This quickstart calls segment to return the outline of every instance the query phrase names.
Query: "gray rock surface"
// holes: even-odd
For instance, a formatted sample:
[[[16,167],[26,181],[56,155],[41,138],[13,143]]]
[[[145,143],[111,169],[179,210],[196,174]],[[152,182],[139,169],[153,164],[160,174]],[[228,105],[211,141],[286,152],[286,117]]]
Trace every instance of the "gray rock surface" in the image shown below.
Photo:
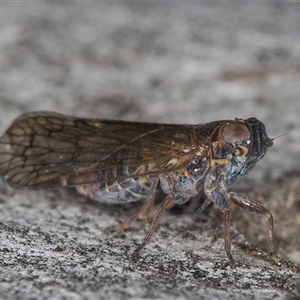
[[[124,219],[137,211],[141,203],[122,206],[105,206],[96,204],[69,189],[54,191],[33,191],[13,190],[2,182],[0,201],[0,299],[298,299],[300,295],[300,242],[299,238],[300,220],[299,158],[300,154],[300,106],[299,102],[300,86],[300,3],[190,2],[120,2],[42,3],[0,3],[0,129],[2,133],[15,117],[25,112],[40,110],[49,110],[80,116],[130,120],[196,124],[221,119],[256,117],[264,122],[271,137],[287,134],[275,140],[275,144],[247,177],[232,189],[259,201],[273,212],[275,221],[278,257],[270,257],[264,253],[265,245],[266,220],[234,209],[232,219],[233,252],[237,265],[234,270],[229,266],[223,248],[222,215],[212,206],[196,221],[189,207],[167,211],[152,241],[137,259],[131,255],[144,236],[147,227],[139,223],[121,236],[103,235],[100,229]]]

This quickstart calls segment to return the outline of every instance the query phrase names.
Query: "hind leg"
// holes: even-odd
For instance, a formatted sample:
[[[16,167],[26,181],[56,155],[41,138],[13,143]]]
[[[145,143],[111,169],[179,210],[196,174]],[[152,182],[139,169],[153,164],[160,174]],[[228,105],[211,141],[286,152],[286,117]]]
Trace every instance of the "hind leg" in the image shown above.
[[[117,233],[118,234],[122,234],[124,230],[126,230],[130,228],[133,222],[135,222],[137,219],[142,220],[146,222],[150,220],[151,219],[153,214],[153,210],[152,209],[156,192],[156,190],[158,182],[158,178],[153,178],[150,188],[148,196],[146,200],[146,201],[141,209],[138,213],[133,215],[128,218],[123,222],[117,225],[110,226],[106,228],[105,228],[104,232],[108,233],[113,231]]]

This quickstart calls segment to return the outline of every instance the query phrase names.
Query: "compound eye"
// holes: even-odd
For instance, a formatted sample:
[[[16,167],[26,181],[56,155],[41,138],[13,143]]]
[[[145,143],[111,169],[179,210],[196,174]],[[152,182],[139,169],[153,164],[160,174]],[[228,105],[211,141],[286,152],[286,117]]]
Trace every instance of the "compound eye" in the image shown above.
[[[222,135],[226,142],[230,143],[234,143],[242,141],[247,140],[250,138],[250,133],[248,129],[244,124],[235,122],[237,123],[231,123],[226,126],[223,131]]]
[[[248,154],[248,148],[245,146],[239,146],[235,148],[234,147],[233,154],[236,156],[244,156]]]

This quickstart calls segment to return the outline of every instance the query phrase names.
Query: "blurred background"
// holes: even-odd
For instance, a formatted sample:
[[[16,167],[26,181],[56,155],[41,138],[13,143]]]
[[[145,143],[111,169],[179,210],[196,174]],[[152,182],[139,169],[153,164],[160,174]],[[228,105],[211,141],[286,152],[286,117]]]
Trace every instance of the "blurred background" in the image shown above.
[[[229,2],[130,1],[92,2],[22,2],[17,3],[1,2],[0,10],[0,133],[4,132],[11,122],[22,113],[40,110],[54,111],[83,117],[186,124],[200,124],[215,120],[256,117],[265,124],[269,136],[273,138],[285,134],[274,141],[274,145],[248,176],[232,188],[258,201],[270,209],[274,216],[277,241],[277,253],[286,259],[300,263],[300,187],[299,183],[300,151],[300,2]],[[67,277],[74,290],[89,290],[91,282],[97,282],[99,274],[93,273],[95,269],[100,270],[94,257],[95,250],[107,241],[110,247],[101,253],[110,253],[104,258],[111,263],[106,271],[117,272],[114,266],[117,260],[127,265],[128,260],[122,256],[115,260],[110,251],[121,247],[118,241],[112,247],[113,239],[98,241],[90,234],[100,235],[97,226],[111,225],[117,212],[98,210],[77,195],[61,192],[29,194],[12,191],[1,183],[1,220],[4,225],[3,234],[10,230],[5,227],[12,222],[21,222],[10,226],[26,226],[30,228],[35,224],[50,236],[54,243],[62,243],[59,249],[65,271],[55,269],[56,262],[44,257],[45,249],[43,233],[37,236],[35,245],[24,251],[29,258],[25,256],[20,269],[24,274],[41,273],[27,261],[34,255],[45,263],[46,268],[37,280],[28,279],[25,274],[18,282],[15,267],[9,270],[5,265],[5,276],[11,276],[19,293],[27,288],[27,279],[30,284],[29,289],[37,283],[59,280],[54,286],[69,286],[64,281]],[[265,250],[266,218],[258,217],[233,209],[233,227],[246,236],[246,240]],[[97,264],[91,273],[83,266],[74,277],[68,277],[71,271],[69,261],[80,246],[93,243],[95,248],[89,252],[91,261]],[[24,245],[22,241],[14,241],[15,235],[5,235],[4,239],[8,244],[7,249],[16,248],[16,253],[3,252],[2,262],[18,261]],[[222,225],[222,217],[216,210],[210,209],[208,214],[212,223],[216,220]],[[67,240],[64,223],[68,223],[76,236]],[[165,244],[167,238],[156,235],[155,240],[159,246]],[[195,224],[189,212],[189,219],[175,224]],[[78,236],[88,237],[79,247],[76,243]],[[215,234],[210,223],[206,229],[210,238]],[[115,285],[108,276],[101,279],[106,284]],[[64,219],[52,208],[57,206],[61,208]],[[240,284],[238,279],[232,279],[228,286],[232,289],[232,283]],[[221,232],[220,257],[224,258]],[[186,289],[185,285],[178,284],[178,293]],[[149,269],[150,274],[164,282],[158,275]],[[118,288],[124,288],[121,274]],[[178,218],[171,215],[165,217],[167,221]],[[167,232],[174,230],[172,226],[162,228]],[[205,272],[215,271],[209,265]],[[222,282],[226,281],[231,275],[226,274]],[[103,218],[99,218],[98,214],[108,214]],[[177,290],[173,288],[166,298]],[[87,274],[96,275],[92,280]],[[176,246],[182,246],[182,238]],[[77,224],[81,231],[75,232]],[[50,258],[55,253],[50,249]],[[29,249],[36,249],[32,255]],[[186,267],[186,275],[191,269]],[[85,283],[77,285],[82,279]],[[223,291],[229,288],[221,286]]]
[[[299,105],[300,79],[300,3],[258,3],[232,2],[220,3],[132,2],[120,1],[109,3],[82,2],[78,3],[1,3],[0,18],[1,35],[0,40],[0,130],[4,130],[16,116],[27,111],[50,110],[79,116],[144,121],[180,123],[203,123],[219,119],[256,117],[264,122],[271,138],[288,132],[288,135],[279,138],[262,163],[275,179],[300,167],[300,130]]]

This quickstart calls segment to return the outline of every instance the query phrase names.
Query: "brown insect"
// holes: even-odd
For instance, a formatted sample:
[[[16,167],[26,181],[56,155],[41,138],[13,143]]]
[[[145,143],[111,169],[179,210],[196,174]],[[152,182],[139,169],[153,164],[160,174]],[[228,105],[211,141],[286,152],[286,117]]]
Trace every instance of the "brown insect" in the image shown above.
[[[235,264],[231,252],[230,227],[230,203],[255,214],[268,216],[268,252],[273,254],[274,248],[273,219],[269,210],[247,197],[228,191],[228,188],[245,176],[264,155],[273,142],[267,135],[264,124],[255,118],[216,121],[199,125],[178,125],[145,123],[78,118],[51,112],[35,112],[22,115],[14,121],[0,140],[0,173],[7,182],[14,187],[38,189],[51,189],[75,186],[79,192],[99,201],[123,203],[145,199],[145,203],[139,212],[114,228],[119,232],[130,227],[131,223],[137,219],[151,220],[151,224],[142,243],[134,252],[138,253],[150,240],[166,207],[171,204],[182,204],[199,194],[203,188],[207,199],[195,212],[196,217],[211,203],[215,203],[224,214],[224,228],[225,250],[231,264]],[[166,196],[152,217],[151,213],[158,183]]]

